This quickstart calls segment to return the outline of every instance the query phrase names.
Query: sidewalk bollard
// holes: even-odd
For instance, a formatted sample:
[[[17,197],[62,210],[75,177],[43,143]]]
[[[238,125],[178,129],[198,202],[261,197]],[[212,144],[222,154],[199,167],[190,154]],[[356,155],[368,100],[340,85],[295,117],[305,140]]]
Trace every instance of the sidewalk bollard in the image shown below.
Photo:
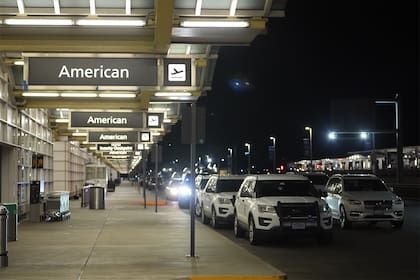
[[[8,212],[6,207],[2,206],[0,206],[0,267],[4,267],[8,266],[8,260],[7,241],[7,214]]]

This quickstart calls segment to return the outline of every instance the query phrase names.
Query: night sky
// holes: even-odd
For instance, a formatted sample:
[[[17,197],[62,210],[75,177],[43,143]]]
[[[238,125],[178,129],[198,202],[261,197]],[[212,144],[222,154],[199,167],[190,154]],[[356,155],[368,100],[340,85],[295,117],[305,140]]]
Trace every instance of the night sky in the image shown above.
[[[349,151],[358,151],[371,148],[372,141],[362,141],[353,136],[331,142],[327,138],[327,132],[332,129],[339,131],[355,131],[359,129],[391,129],[395,126],[393,106],[387,105],[368,107],[358,106],[368,100],[392,100],[397,93],[400,97],[402,117],[402,137],[404,146],[420,145],[420,103],[418,83],[418,7],[416,1],[330,1],[290,0],[286,10],[286,17],[281,19],[270,19],[267,24],[268,34],[258,36],[249,47],[221,47],[213,81],[212,90],[199,100],[198,105],[207,107],[206,143],[197,146],[198,156],[208,154],[214,158],[226,157],[228,147],[236,147],[238,164],[245,166],[244,142],[251,143],[252,163],[260,169],[272,166],[268,158],[269,136],[276,137],[277,157],[279,162],[288,162],[304,158],[303,138],[308,138],[308,133],[303,127],[310,126],[313,130],[313,158],[345,156]],[[189,161],[189,146],[180,144],[180,125],[176,124],[164,140],[164,162],[177,158]],[[375,136],[375,148],[395,147],[395,135],[380,135]]]

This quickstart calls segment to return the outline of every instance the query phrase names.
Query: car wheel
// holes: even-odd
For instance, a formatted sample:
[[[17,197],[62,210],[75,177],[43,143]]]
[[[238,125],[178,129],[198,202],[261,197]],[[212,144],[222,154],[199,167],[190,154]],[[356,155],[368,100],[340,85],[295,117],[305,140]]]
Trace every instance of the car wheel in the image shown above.
[[[239,222],[235,211],[234,222],[234,233],[235,237],[237,237],[238,238],[243,236],[244,234],[244,230],[240,227]]]
[[[216,229],[216,227],[217,229],[219,225],[217,219],[216,212],[213,206],[212,209],[211,222],[211,226]]]
[[[208,224],[209,222],[209,220],[207,216],[206,216],[204,211],[203,210],[203,206],[201,203],[201,222],[204,224]]]
[[[195,214],[197,217],[201,217],[202,212],[200,204],[197,202],[196,201],[195,208]]]
[[[251,245],[258,245],[260,242],[260,235],[257,229],[256,229],[254,220],[252,216],[249,218],[248,235],[249,241]]]
[[[391,224],[395,229],[401,229],[403,225],[403,221],[392,221]]]
[[[351,223],[352,222],[348,221],[345,209],[343,205],[341,205],[340,208],[340,226],[342,229],[346,229],[351,228]]]

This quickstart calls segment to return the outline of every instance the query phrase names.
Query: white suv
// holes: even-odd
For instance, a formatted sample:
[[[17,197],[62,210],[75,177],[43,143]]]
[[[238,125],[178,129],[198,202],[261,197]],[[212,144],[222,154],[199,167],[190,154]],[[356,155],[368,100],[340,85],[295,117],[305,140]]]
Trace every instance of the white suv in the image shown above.
[[[195,213],[197,217],[200,217],[202,212],[201,210],[202,200],[202,194],[205,187],[210,177],[210,175],[203,175],[199,174],[201,175],[197,175],[195,179]]]
[[[402,228],[404,217],[404,204],[401,198],[394,194],[381,179],[374,175],[368,174],[335,174],[329,178],[326,188],[328,194],[326,200],[332,212],[334,218],[339,220],[341,228],[350,228],[353,222],[368,222],[373,224],[377,222],[390,222],[396,228]]]
[[[307,233],[316,235],[320,243],[330,243],[332,239],[332,220],[331,213],[325,201],[321,199],[319,192],[315,190],[308,178],[298,175],[292,175],[280,174],[278,175],[258,175],[246,177],[241,186],[236,196],[235,202],[234,227],[234,233],[236,237],[241,237],[246,231],[248,234],[249,242],[253,245],[261,243],[266,235],[268,237],[277,234],[290,234]]]
[[[228,223],[232,224],[234,215],[233,197],[238,191],[245,176],[243,175],[232,175],[228,176],[212,175],[209,179],[201,195],[201,207],[202,211],[201,215],[201,219],[204,224],[208,223],[210,221],[212,227],[217,228],[220,223]]]

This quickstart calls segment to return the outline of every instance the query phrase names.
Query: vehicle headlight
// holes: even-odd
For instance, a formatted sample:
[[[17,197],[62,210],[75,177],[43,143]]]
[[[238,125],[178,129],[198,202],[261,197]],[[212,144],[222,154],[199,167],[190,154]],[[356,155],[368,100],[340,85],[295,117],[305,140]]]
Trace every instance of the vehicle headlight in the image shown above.
[[[177,195],[178,193],[178,188],[169,188],[169,191],[171,195]]]
[[[232,202],[230,198],[226,198],[220,197],[218,199],[218,203],[221,204],[231,204]]]
[[[392,201],[394,205],[401,205],[403,202],[401,198],[399,197],[397,197]]]
[[[361,205],[361,201],[352,199],[351,199],[347,201],[350,203],[348,204],[357,205]]]
[[[178,192],[181,195],[186,196],[190,196],[191,194],[191,189],[187,186],[180,186]]]
[[[275,213],[276,213],[275,207],[270,205],[258,205],[258,211],[260,212]]]

